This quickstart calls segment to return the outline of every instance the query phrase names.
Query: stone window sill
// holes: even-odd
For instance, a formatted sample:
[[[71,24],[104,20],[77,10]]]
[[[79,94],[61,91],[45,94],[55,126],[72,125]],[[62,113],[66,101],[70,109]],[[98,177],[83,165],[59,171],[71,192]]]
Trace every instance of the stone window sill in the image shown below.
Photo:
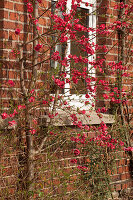
[[[102,121],[106,124],[113,124],[115,122],[115,118],[114,115],[108,114],[99,113],[101,114],[99,115],[103,118],[99,118],[96,112],[94,111],[86,111],[86,113],[85,115],[81,114],[76,114],[76,111],[75,113],[78,120],[79,121],[81,121],[83,125],[97,125],[101,123]],[[53,119],[52,124],[53,122],[53,126],[72,126],[73,124],[72,118],[70,116],[70,114],[69,114],[64,111],[59,111],[57,116]],[[4,128],[10,129],[14,129],[15,127],[16,126],[11,127],[9,126],[8,121],[15,120],[10,118],[3,120],[0,116],[0,129],[6,129]],[[39,124],[41,124],[43,126],[47,126],[50,121],[50,118],[46,115],[39,117]],[[72,114],[74,114],[73,112]]]
[[[88,124],[93,125],[97,125],[101,123],[102,121],[106,124],[113,124],[115,122],[115,118],[114,115],[108,114],[99,113],[101,114],[99,115],[103,118],[99,118],[96,112],[94,111],[86,111],[86,114],[85,115],[81,114],[76,114],[76,112],[75,111],[76,116],[78,119],[78,121],[81,121],[83,125],[90,125]],[[58,115],[55,117],[54,118],[52,122],[53,124],[53,126],[72,126],[73,124],[72,118],[70,116],[70,114],[69,114],[64,111],[58,111]],[[41,116],[40,121],[42,125],[46,125],[47,126],[50,121],[49,117],[47,115],[45,116]],[[73,112],[72,114],[74,114]]]

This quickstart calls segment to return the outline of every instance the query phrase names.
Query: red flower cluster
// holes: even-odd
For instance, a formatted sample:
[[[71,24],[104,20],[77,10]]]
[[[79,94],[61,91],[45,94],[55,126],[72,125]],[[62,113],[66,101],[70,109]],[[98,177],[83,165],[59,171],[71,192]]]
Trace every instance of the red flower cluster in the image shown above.
[[[77,156],[81,153],[80,152],[78,149],[74,149],[73,152],[75,155],[76,156]]]
[[[27,3],[27,8],[29,13],[32,13],[33,11],[33,5],[31,3]]]
[[[9,80],[8,83],[10,86],[10,87],[14,87],[15,85],[15,83],[11,80]]]
[[[36,133],[36,130],[32,128],[31,129],[29,132],[33,135]]]
[[[9,117],[10,116],[6,113],[2,113],[1,115],[2,119],[5,119]]]
[[[42,47],[42,45],[41,44],[37,44],[34,49],[37,51],[39,51]]]
[[[29,101],[30,103],[35,101],[35,97],[31,96],[29,99]]]
[[[56,85],[57,85],[61,88],[63,89],[65,86],[65,82],[60,80],[61,79],[55,79],[54,81]]]

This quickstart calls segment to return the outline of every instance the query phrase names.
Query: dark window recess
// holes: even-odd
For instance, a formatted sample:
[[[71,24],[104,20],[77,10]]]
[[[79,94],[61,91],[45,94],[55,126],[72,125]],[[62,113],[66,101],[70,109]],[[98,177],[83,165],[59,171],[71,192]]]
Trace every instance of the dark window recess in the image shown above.
[[[87,9],[82,8],[78,8],[77,11],[75,18],[78,18],[79,20],[79,22],[78,23],[86,27],[88,27],[89,23],[89,10]],[[72,84],[70,90],[71,94],[77,94],[75,93],[83,94],[87,93],[86,84],[84,79],[80,76],[77,84]],[[87,52],[82,50],[85,49],[83,45],[75,41],[71,41],[71,53],[72,55],[76,55],[77,57],[82,56],[82,58],[87,58]],[[88,64],[80,63],[74,63],[74,61],[72,61],[70,66],[71,72],[72,75],[73,70],[77,70],[82,73],[83,72],[83,68],[86,67],[87,67],[88,70]],[[85,36],[85,38],[88,38],[88,32],[81,31],[77,31],[76,35],[76,39],[79,40],[81,39],[81,37]]]

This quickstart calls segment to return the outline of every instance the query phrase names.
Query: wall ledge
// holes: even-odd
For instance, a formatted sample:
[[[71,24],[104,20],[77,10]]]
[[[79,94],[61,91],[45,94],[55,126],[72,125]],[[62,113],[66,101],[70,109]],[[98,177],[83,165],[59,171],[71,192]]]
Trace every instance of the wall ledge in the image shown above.
[[[86,114],[82,115],[84,114],[77,114],[75,113],[77,112],[72,112],[71,114],[76,114],[76,118],[77,116],[78,121],[81,121],[83,125],[97,125],[101,123],[102,121],[106,124],[113,124],[115,121],[115,116],[110,114],[106,114],[100,113],[101,118],[100,119],[95,111],[86,111]],[[58,114],[53,120],[53,126],[69,126],[73,125],[73,122],[71,117],[70,117],[70,113],[65,112],[65,111],[60,110],[59,112],[58,110]],[[46,127],[50,121],[49,117],[46,115],[40,117],[40,121],[42,125],[45,124],[46,124]]]
[[[77,114],[75,113],[77,112],[72,112],[71,114],[75,114],[79,122],[80,120],[83,126],[84,125],[97,125],[101,123],[102,121],[106,124],[113,124],[115,122],[115,118],[114,115],[108,114],[99,113],[101,117],[100,119],[95,111],[86,111],[86,114]],[[60,110],[59,109],[58,114],[53,120],[53,126],[72,126],[73,124],[72,118],[70,116],[70,113],[68,113],[64,111]],[[18,121],[17,120],[17,119],[12,118],[2,119],[0,115],[0,129],[16,129],[14,128],[18,125],[15,125],[11,127],[8,122],[14,120]],[[39,119],[39,124],[43,126],[48,126],[48,125],[50,121],[50,117],[49,119],[48,115],[41,115]]]

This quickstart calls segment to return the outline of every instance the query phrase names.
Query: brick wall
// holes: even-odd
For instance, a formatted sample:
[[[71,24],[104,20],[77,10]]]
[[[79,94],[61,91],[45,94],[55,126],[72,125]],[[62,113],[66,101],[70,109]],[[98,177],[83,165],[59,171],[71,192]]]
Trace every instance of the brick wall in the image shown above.
[[[119,54],[120,54],[119,50],[121,43],[118,38],[119,33],[119,29],[115,29],[114,31],[112,30],[107,36],[106,34],[98,35],[97,40],[97,44],[102,48],[105,44],[108,49],[108,53],[103,51],[104,50],[98,51],[97,56],[98,57],[105,59],[104,66],[104,73],[97,72],[97,76],[99,80],[101,78],[107,82],[108,80],[110,87],[112,83],[112,91],[115,86],[114,82],[116,82],[116,73],[113,74],[115,75],[110,75],[109,71],[108,70],[108,65],[110,62],[117,61],[119,60],[118,55]],[[119,7],[121,1],[117,1],[110,0],[112,1],[101,1],[103,2],[99,4],[101,9],[97,11],[98,13],[98,25],[104,24],[107,27],[111,25],[112,24],[116,24],[116,22],[120,20],[119,17],[120,14]],[[132,66],[131,62],[132,58],[132,53],[130,53],[130,58],[129,60],[125,59],[127,70],[126,72],[130,74],[127,78],[123,76],[122,80],[123,84],[123,88],[127,93],[132,91],[132,83],[131,85],[132,79]],[[98,86],[97,94],[97,98],[98,100],[96,104],[97,107],[100,107],[108,105],[109,107],[109,103],[108,99],[104,100],[101,97],[104,92],[108,94],[108,91],[105,91],[104,87],[100,86]],[[126,34],[125,39],[125,47],[124,56],[126,57],[127,54],[129,41],[132,36],[132,30],[130,33]],[[129,102],[129,108],[131,114],[132,112],[132,104],[130,100]],[[127,1],[125,3],[132,5],[131,2]],[[114,8],[117,4],[118,5],[118,9],[114,9]],[[130,51],[133,48],[131,47]],[[130,25],[130,20],[129,23]]]
[[[71,159],[78,159],[78,165],[82,165],[85,161],[90,162],[90,161],[86,159],[83,153],[79,156],[74,156],[72,153],[72,149],[75,148],[76,146],[66,139],[70,134],[79,132],[81,131],[76,129],[73,127],[63,128],[59,127],[61,128],[56,128],[56,132],[58,137],[50,136],[53,137],[55,144],[51,143],[52,145],[50,148],[50,141],[45,145],[44,150],[41,154],[36,156],[34,160],[35,168],[35,184],[34,199],[41,199],[39,195],[42,191],[42,198],[48,199],[49,198],[57,199],[61,199],[62,195],[67,200],[71,199],[70,196],[77,198],[81,193],[81,200],[85,192],[85,188],[88,187],[89,192],[89,187],[90,181],[82,180],[83,176],[81,176],[81,182],[77,178],[77,174],[81,171],[77,169],[77,164],[71,163]],[[8,130],[1,132],[0,141],[1,139],[0,150],[0,187],[0,198],[13,200],[14,199],[23,197],[23,195],[20,183],[25,181],[24,175],[24,171],[25,167],[24,165],[26,157],[25,158],[26,154],[23,145],[20,149],[16,144],[18,143],[14,134],[14,130]],[[114,197],[115,200],[119,200],[123,190],[127,196],[124,200],[129,196],[131,197],[131,191],[133,184],[131,176],[131,166],[129,157],[122,151],[118,151],[120,152],[116,152],[118,156],[116,160],[117,164],[117,167],[108,171],[111,177],[112,181],[111,185]],[[88,135],[94,136],[94,132],[89,132]],[[34,137],[37,142],[38,139],[38,135]],[[90,197],[92,193],[87,193],[88,197]],[[80,145],[79,144],[77,147],[78,149]],[[75,190],[75,193],[71,192]],[[86,183],[88,185],[85,187]]]
[[[27,11],[26,2],[25,4],[23,0],[18,1],[20,0],[12,1],[14,0],[6,1],[2,0],[0,6],[1,19],[0,20],[0,32],[1,36],[0,40],[1,44],[0,53],[0,59],[2,67],[1,69],[0,78],[1,89],[0,91],[2,110],[7,108],[9,107],[9,103],[12,97],[14,104],[16,103],[15,99],[18,100],[18,93],[20,86],[19,79],[20,81],[20,67],[18,63],[16,63],[16,59],[12,52],[11,52],[13,49],[16,50],[17,44],[22,42],[22,41],[26,42],[28,40],[32,40],[33,26],[28,25],[29,21],[28,19],[29,17],[29,13],[28,15]],[[50,24],[49,13],[45,13],[38,21],[40,30],[38,31],[41,33],[46,31],[49,24]],[[30,67],[31,61],[29,61],[29,62],[25,68],[24,80],[26,81],[26,84],[28,84],[28,80],[31,79],[31,74],[32,68]],[[32,47],[32,43],[26,46],[26,49],[21,47],[21,51],[23,55],[29,53]],[[7,85],[8,80],[13,80],[15,83],[15,85],[11,92],[9,90],[8,83]],[[42,6],[43,6],[47,9],[49,5],[49,1],[43,1]],[[13,34],[18,27],[21,31],[19,35]],[[46,72],[48,67],[49,62],[45,62],[45,64],[43,64],[43,68],[46,68]],[[39,15],[43,13],[41,9],[38,8],[38,13]],[[40,77],[41,81],[44,80],[45,74]],[[38,69],[41,73],[41,69],[42,65],[40,65]]]
[[[1,65],[0,70],[0,82],[1,86],[0,90],[1,104],[2,106],[1,110],[9,107],[9,102],[12,96],[17,97],[12,99],[13,103],[15,104],[18,97],[15,90],[19,91],[19,78],[20,78],[19,74],[20,70],[18,65],[16,63],[13,55],[11,51],[15,46],[18,41],[25,41],[30,38],[32,38],[32,34],[28,33],[27,35],[28,26],[27,25],[27,19],[28,19],[26,7],[23,2],[23,0],[1,0],[0,3],[0,58]],[[17,188],[16,184],[18,180],[17,175],[18,177],[18,150],[13,146],[16,142],[16,137],[10,138],[10,133],[13,137],[13,132],[9,130],[1,134],[1,144],[0,149],[1,162],[0,177],[1,195],[1,199],[5,193],[4,199],[15,199],[15,195]],[[132,188],[132,182],[130,170],[130,164],[129,159],[124,152],[121,152],[123,158],[117,160],[118,166],[115,173],[111,175],[115,191],[119,193],[124,189],[128,189]],[[116,43],[116,45],[111,50],[109,54],[99,52],[98,56],[105,57],[106,62],[105,67],[107,66],[108,62],[113,61],[118,59],[118,39],[116,31],[108,38],[104,35],[97,38],[97,43],[102,46],[106,44],[109,49]],[[112,1],[102,1],[101,9],[99,12],[98,19],[99,25],[104,23],[108,25],[116,20],[118,16],[118,10],[114,10],[114,6],[116,5],[117,1],[110,0]],[[40,29],[40,33],[46,31],[47,28],[50,22],[49,16],[45,15],[39,19]],[[48,191],[47,187],[46,178],[40,175],[40,179],[43,178],[43,183],[38,184],[37,188],[42,187],[47,195]],[[47,155],[44,153],[40,159],[40,163],[38,163],[38,169],[47,163],[48,159]],[[131,90],[131,78],[129,77],[123,79],[125,86],[128,90]],[[61,157],[58,158],[59,163],[62,158],[62,163],[68,163],[69,157],[67,153],[63,153]],[[100,98],[102,92],[100,89],[100,94],[98,91],[98,99],[97,106],[100,107],[104,106],[108,102],[103,102]],[[31,79],[31,68],[27,67],[25,70],[25,80]],[[7,84],[7,80],[11,80],[15,81],[15,87],[10,90]],[[21,32],[19,36],[15,35],[13,31],[17,28],[20,28]],[[47,9],[49,2],[47,1],[43,0],[43,4]],[[129,65],[128,72],[132,75],[132,67],[133,66]],[[28,52],[32,47],[31,43],[29,46],[24,50]],[[41,64],[40,69],[43,67],[47,68],[49,64],[48,62],[42,66]],[[108,74],[105,73],[105,80],[108,81],[109,79]],[[100,77],[104,75],[98,72],[96,76]],[[105,9],[103,8],[108,4],[109,8]],[[115,75],[114,77],[110,77],[112,81],[115,79]],[[58,181],[54,183],[58,185]],[[45,75],[41,78],[44,79]],[[41,12],[39,9],[39,15]],[[132,108],[130,105],[130,111]],[[70,165],[68,169],[71,169]],[[129,40],[131,36],[127,39]],[[70,189],[68,187],[68,192]]]

